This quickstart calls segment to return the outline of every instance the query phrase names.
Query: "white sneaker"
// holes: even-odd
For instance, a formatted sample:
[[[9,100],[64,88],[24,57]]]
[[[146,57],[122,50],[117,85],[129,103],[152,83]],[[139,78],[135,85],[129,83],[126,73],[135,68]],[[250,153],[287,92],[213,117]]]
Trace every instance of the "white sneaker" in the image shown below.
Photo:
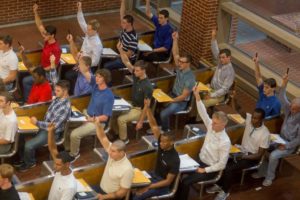
[[[253,173],[252,172],[251,177],[254,179],[259,179],[264,177],[262,176],[257,172]]]
[[[216,196],[214,200],[226,200],[227,198],[230,194],[231,193],[225,193],[223,190],[219,192],[217,196]]]
[[[212,194],[222,191],[220,187],[216,184],[214,184],[214,185],[208,188],[206,188],[206,193],[211,194]]]
[[[265,179],[262,184],[262,185],[267,187],[272,185],[272,180]]]

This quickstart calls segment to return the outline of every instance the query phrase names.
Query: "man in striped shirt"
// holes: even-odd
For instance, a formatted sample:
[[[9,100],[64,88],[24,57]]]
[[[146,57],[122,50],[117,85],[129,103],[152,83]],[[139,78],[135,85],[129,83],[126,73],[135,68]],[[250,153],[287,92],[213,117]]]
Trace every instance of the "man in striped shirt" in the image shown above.
[[[125,4],[124,0],[121,0],[120,15],[122,30],[119,40],[123,47],[123,49],[126,55],[129,59],[132,64],[134,64],[136,60],[137,57],[138,43],[137,35],[135,31],[133,26],[134,18],[130,15],[125,15]],[[122,61],[120,57],[112,61],[105,63],[104,68],[111,70],[115,69],[124,68],[126,67]]]

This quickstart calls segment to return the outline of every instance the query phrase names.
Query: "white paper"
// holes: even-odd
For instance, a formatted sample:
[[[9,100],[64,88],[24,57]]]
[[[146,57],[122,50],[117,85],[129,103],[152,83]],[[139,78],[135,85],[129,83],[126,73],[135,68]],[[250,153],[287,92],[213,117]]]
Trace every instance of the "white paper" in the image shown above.
[[[69,120],[69,121],[74,122],[83,122],[87,121],[86,117],[84,116],[76,118],[74,118],[70,117]]]
[[[143,175],[149,179],[151,179],[152,178],[150,174],[147,173],[147,171],[142,171]]]
[[[84,192],[91,191],[91,188],[89,186],[85,187],[78,179],[76,179],[77,187],[77,192]]]
[[[192,170],[197,169],[199,167],[199,163],[198,163],[188,155],[186,154],[181,155],[179,156],[180,160],[180,170],[190,170],[188,169]]]
[[[279,134],[270,134],[271,136],[271,141],[279,144],[286,144],[286,141],[285,140],[281,138]]]
[[[109,48],[103,48],[103,50],[102,55],[107,56],[118,56],[118,55],[113,49]]]
[[[153,51],[152,47],[150,46],[146,43],[142,41],[139,41],[138,43],[138,47],[139,51],[146,52],[148,52],[151,51],[149,52]]]
[[[29,193],[25,192],[18,192],[18,193],[20,200],[31,200],[30,195],[29,197]]]
[[[131,107],[131,106],[125,99],[121,98],[122,99],[115,99],[114,102],[114,107],[121,106],[119,107],[126,106]]]

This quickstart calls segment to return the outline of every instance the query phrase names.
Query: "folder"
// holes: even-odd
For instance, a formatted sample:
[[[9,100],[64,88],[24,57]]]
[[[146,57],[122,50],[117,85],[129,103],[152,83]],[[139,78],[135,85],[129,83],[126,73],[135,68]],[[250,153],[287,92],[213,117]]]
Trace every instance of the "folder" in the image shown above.
[[[151,184],[151,183],[150,179],[146,177],[142,171],[137,168],[135,168],[134,171],[134,177],[132,183],[135,186],[146,186]]]
[[[24,72],[29,70],[25,67],[25,66],[23,62],[24,61],[20,61],[19,63],[18,61],[18,70],[22,72],[23,71]]]
[[[69,53],[65,54],[61,54],[61,58],[65,63],[70,64],[76,64],[76,60],[74,58],[72,54],[67,54]]]
[[[200,91],[204,91],[209,92],[211,91],[211,88],[201,82],[198,82],[197,90],[198,88]]]
[[[155,89],[153,92],[153,97],[159,102],[172,102],[173,100],[170,96],[165,93],[160,89]]]
[[[228,114],[228,117],[235,122],[239,124],[241,124],[245,123],[245,119],[239,114]]]
[[[230,153],[232,154],[236,153],[240,153],[242,151],[240,149],[233,145],[231,145]]]
[[[32,124],[30,118],[27,116],[19,116],[17,117],[18,123],[18,130],[21,132],[37,132],[39,129],[36,125]]]

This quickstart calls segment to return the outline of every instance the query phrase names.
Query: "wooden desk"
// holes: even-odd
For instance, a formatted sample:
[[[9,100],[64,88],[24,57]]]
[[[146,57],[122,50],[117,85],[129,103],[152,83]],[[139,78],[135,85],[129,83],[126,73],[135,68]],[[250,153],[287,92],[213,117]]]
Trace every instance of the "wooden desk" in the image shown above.
[[[30,133],[37,132],[39,129],[36,125],[32,124],[30,118],[27,116],[19,116],[17,117],[18,123],[18,132],[21,133]]]

